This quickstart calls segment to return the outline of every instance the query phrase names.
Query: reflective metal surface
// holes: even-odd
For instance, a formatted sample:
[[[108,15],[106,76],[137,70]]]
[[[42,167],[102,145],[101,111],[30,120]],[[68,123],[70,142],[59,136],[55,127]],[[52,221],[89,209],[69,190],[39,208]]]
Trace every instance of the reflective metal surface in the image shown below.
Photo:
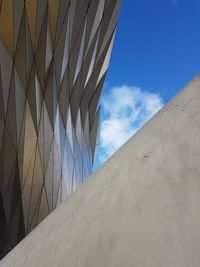
[[[16,244],[35,227],[85,180],[87,176],[91,174],[96,142],[99,113],[98,103],[109,62],[118,14],[119,0],[41,0],[2,0],[0,16],[0,234],[0,255],[2,255]]]

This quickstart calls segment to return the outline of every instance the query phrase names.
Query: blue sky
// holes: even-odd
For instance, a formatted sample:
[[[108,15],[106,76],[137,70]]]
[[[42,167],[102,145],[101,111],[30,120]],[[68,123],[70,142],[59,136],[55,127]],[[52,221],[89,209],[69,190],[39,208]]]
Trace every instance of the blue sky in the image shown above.
[[[97,148],[96,159],[93,169],[97,168],[111,155],[131,136],[147,121],[200,71],[200,0],[123,0],[121,8],[118,26],[114,44],[108,73],[102,97],[102,108],[100,126],[100,144]]]

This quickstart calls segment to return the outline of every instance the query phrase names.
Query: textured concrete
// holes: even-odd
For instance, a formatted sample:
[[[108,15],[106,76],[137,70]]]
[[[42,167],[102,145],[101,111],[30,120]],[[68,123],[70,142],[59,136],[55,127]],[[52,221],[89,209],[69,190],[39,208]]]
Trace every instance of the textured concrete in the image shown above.
[[[200,77],[197,77],[109,160],[65,202],[49,216],[0,262],[1,267],[19,267],[23,266],[32,267],[40,266],[45,267],[65,267],[161,267],[200,267],[200,261],[200,114]]]

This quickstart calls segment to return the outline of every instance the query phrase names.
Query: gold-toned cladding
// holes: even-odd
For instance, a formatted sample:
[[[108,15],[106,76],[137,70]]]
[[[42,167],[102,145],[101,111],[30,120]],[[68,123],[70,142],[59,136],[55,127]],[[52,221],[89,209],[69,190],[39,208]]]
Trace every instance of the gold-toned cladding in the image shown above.
[[[55,41],[56,29],[57,22],[58,16],[59,0],[48,0],[49,13],[49,17],[51,28],[52,40],[53,45]]]
[[[98,104],[108,66],[113,43],[119,7],[119,0],[2,0],[1,4],[0,23],[0,222],[2,237],[0,248],[0,255],[4,254],[35,227],[68,196],[91,174],[95,151],[99,117],[99,111]]]
[[[13,16],[13,0],[3,0],[1,4],[0,23],[0,39],[4,44],[8,51],[11,56],[13,56]]]

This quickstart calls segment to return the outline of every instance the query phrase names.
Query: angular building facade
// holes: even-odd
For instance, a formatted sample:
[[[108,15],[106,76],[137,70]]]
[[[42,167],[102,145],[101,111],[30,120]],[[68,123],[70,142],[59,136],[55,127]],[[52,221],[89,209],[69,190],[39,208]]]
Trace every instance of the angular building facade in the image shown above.
[[[0,267],[39,267],[67,267],[154,267],[200,267],[200,261],[200,175],[200,140],[199,136],[200,128],[200,75],[198,75],[135,135],[112,157],[95,173],[88,179],[87,183],[78,190],[69,200],[64,202],[52,215],[48,217],[25,239],[8,254],[0,263]]]
[[[14,246],[66,198],[91,174],[94,157],[99,116],[99,99],[107,70],[114,38],[120,2],[120,0],[0,0],[0,255],[3,255]]]

